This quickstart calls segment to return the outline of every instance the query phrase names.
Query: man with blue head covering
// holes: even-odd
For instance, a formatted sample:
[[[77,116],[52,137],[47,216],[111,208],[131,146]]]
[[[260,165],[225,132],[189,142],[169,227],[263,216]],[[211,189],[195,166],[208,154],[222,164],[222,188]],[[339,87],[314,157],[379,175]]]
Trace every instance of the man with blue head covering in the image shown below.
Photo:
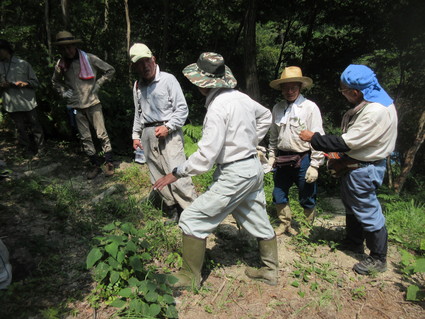
[[[395,107],[391,98],[380,85],[374,72],[368,66],[351,64],[342,72],[339,90],[354,107],[344,114],[341,127],[343,132],[342,136],[330,135],[323,135],[309,131],[302,131],[299,138],[310,143],[314,149],[329,152],[328,168],[337,177],[341,177],[341,195],[346,211],[346,236],[343,247],[357,253],[364,253],[363,241],[366,245],[370,252],[366,259],[354,265],[353,270],[360,274],[369,274],[375,272],[385,272],[387,265],[386,260],[388,236],[385,224],[385,218],[376,195],[377,188],[382,184],[386,167],[386,158],[394,149],[397,136],[397,116]]]

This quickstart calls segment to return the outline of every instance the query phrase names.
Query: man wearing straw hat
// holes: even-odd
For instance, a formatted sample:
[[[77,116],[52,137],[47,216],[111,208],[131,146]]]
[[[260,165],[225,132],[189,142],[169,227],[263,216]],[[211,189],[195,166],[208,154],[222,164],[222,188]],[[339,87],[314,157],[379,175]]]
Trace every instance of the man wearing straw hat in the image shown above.
[[[85,52],[77,48],[77,44],[82,43],[80,39],[75,38],[69,31],[59,31],[56,36],[56,42],[54,42],[59,48],[62,58],[57,61],[52,79],[53,86],[63,98],[67,100],[67,105],[74,109],[76,122],[83,148],[89,159],[92,166],[87,174],[87,179],[92,179],[102,172],[100,167],[103,163],[105,177],[114,175],[114,169],[111,144],[105,126],[101,103],[98,97],[98,93],[101,86],[107,81],[111,80],[115,72],[113,67],[96,56]],[[93,127],[100,142],[104,154],[104,158],[98,157],[91,134],[90,127]],[[98,77],[98,71],[104,72],[102,76]]]
[[[257,156],[256,148],[267,132],[271,123],[271,115],[270,111],[244,94],[234,89],[237,82],[230,69],[225,64],[222,56],[212,52],[206,52],[201,54],[197,62],[189,65],[183,70],[183,74],[191,81],[206,98],[205,106],[207,110],[203,125],[203,135],[198,144],[198,150],[182,164],[174,168],[173,172],[158,180],[153,187],[159,189],[185,176],[194,176],[208,171],[216,162],[217,166],[214,175],[213,182],[209,189],[183,211],[179,224],[183,232],[183,267],[175,276],[178,280],[174,287],[199,287],[206,245],[206,238],[230,213],[242,227],[258,240],[260,254],[263,265],[260,269],[247,268],[246,276],[276,286],[278,277],[278,262],[276,237],[267,215],[265,196],[263,188],[263,168]]]
[[[270,82],[271,87],[282,92],[284,99],[273,107],[273,122],[270,130],[269,149],[270,147],[269,159],[276,169],[274,176],[274,185],[273,196],[276,207],[277,215],[281,223],[276,230],[277,236],[286,233],[293,235],[297,233],[291,226],[292,211],[289,205],[289,189],[295,183],[298,188],[299,202],[303,209],[308,222],[312,224],[314,220],[314,210],[316,203],[318,169],[324,162],[324,154],[313,149],[309,143],[302,141],[299,137],[300,131],[306,129],[324,133],[322,125],[322,119],[320,111],[317,105],[303,96],[301,90],[310,87],[313,82],[311,78],[303,76],[300,67],[291,66],[284,69],[279,79]]]
[[[300,139],[310,143],[316,149],[328,152],[334,152],[329,154],[328,168],[334,167],[335,174],[341,178],[341,197],[346,210],[346,237],[341,248],[358,253],[364,253],[364,241],[371,254],[361,262],[354,264],[353,271],[363,275],[379,272],[384,272],[387,268],[386,258],[387,254],[388,236],[383,213],[376,194],[377,188],[382,184],[386,168],[386,158],[394,149],[397,136],[397,113],[392,99],[380,85],[374,72],[368,66],[351,64],[342,72],[339,90],[354,107],[346,112],[343,117],[341,127],[343,132],[342,136],[324,135],[319,132],[307,130],[301,132]]]

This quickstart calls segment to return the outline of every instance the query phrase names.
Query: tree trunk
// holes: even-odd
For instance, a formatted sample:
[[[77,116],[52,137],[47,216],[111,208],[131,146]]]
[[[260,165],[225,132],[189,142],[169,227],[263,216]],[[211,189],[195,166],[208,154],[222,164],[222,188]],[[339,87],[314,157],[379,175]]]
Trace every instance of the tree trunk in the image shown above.
[[[46,39],[48,54],[51,59],[52,56],[52,47],[51,40],[50,21],[49,22],[50,11],[49,0],[45,0],[45,11],[44,13],[45,23]]]
[[[406,154],[402,169],[400,175],[394,185],[394,189],[396,193],[400,193],[403,187],[408,175],[413,167],[414,161],[416,154],[423,143],[425,139],[425,109],[420,117],[419,124],[417,133],[413,144],[408,150]]]
[[[163,0],[163,20],[162,26],[163,24],[162,45],[161,52],[159,62],[160,63],[162,68],[166,69],[167,60],[166,56],[168,51],[168,40],[169,36],[168,32],[169,18],[169,0]]]
[[[313,0],[311,15],[310,14],[308,29],[307,28],[307,33],[304,39],[305,43],[302,54],[301,64],[301,68],[304,68],[307,57],[308,49],[310,46],[311,41],[314,28],[318,11],[319,4],[318,6],[317,0]]]
[[[104,12],[104,25],[102,29],[102,32],[104,32],[108,30],[109,24],[109,0],[103,0],[105,1]]]
[[[68,4],[68,0],[61,0],[61,4],[62,16],[63,21],[64,29],[69,31],[69,15]]]
[[[282,38],[281,48],[279,57],[275,69],[275,79],[279,78],[280,74],[279,73],[283,59],[283,53],[285,45],[287,41],[288,35],[294,21],[295,20],[289,20],[284,34]]]
[[[244,66],[246,82],[246,90],[248,95],[253,99],[259,101],[260,97],[260,93],[257,73],[256,58],[256,13],[257,5],[256,0],[248,0],[248,8],[246,12],[244,28]]]
[[[128,0],[124,0],[125,11],[127,30],[126,34],[127,46],[127,51],[128,53],[130,48],[131,34],[131,29],[130,18],[129,13]],[[131,63],[129,66],[129,86],[132,87],[131,78]]]

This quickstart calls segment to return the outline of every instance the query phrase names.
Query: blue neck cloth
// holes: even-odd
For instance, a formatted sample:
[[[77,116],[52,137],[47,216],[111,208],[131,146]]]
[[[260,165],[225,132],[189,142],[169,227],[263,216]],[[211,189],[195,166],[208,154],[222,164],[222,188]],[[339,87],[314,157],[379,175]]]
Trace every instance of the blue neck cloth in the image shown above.
[[[351,88],[357,89],[363,93],[364,100],[371,102],[376,102],[381,104],[387,107],[393,103],[393,101],[387,93],[380,85],[378,81],[374,72],[368,67],[364,65],[357,65],[351,64],[345,69],[341,75],[341,82],[347,86]]]

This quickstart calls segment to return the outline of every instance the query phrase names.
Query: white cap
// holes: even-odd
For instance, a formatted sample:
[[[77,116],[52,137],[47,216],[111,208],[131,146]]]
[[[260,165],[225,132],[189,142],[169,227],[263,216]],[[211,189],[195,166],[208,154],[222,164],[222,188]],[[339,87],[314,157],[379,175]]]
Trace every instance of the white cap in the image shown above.
[[[150,58],[152,57],[152,53],[150,49],[144,44],[140,43],[136,43],[130,48],[129,53],[131,61],[131,62],[136,63],[139,59],[144,58]]]

